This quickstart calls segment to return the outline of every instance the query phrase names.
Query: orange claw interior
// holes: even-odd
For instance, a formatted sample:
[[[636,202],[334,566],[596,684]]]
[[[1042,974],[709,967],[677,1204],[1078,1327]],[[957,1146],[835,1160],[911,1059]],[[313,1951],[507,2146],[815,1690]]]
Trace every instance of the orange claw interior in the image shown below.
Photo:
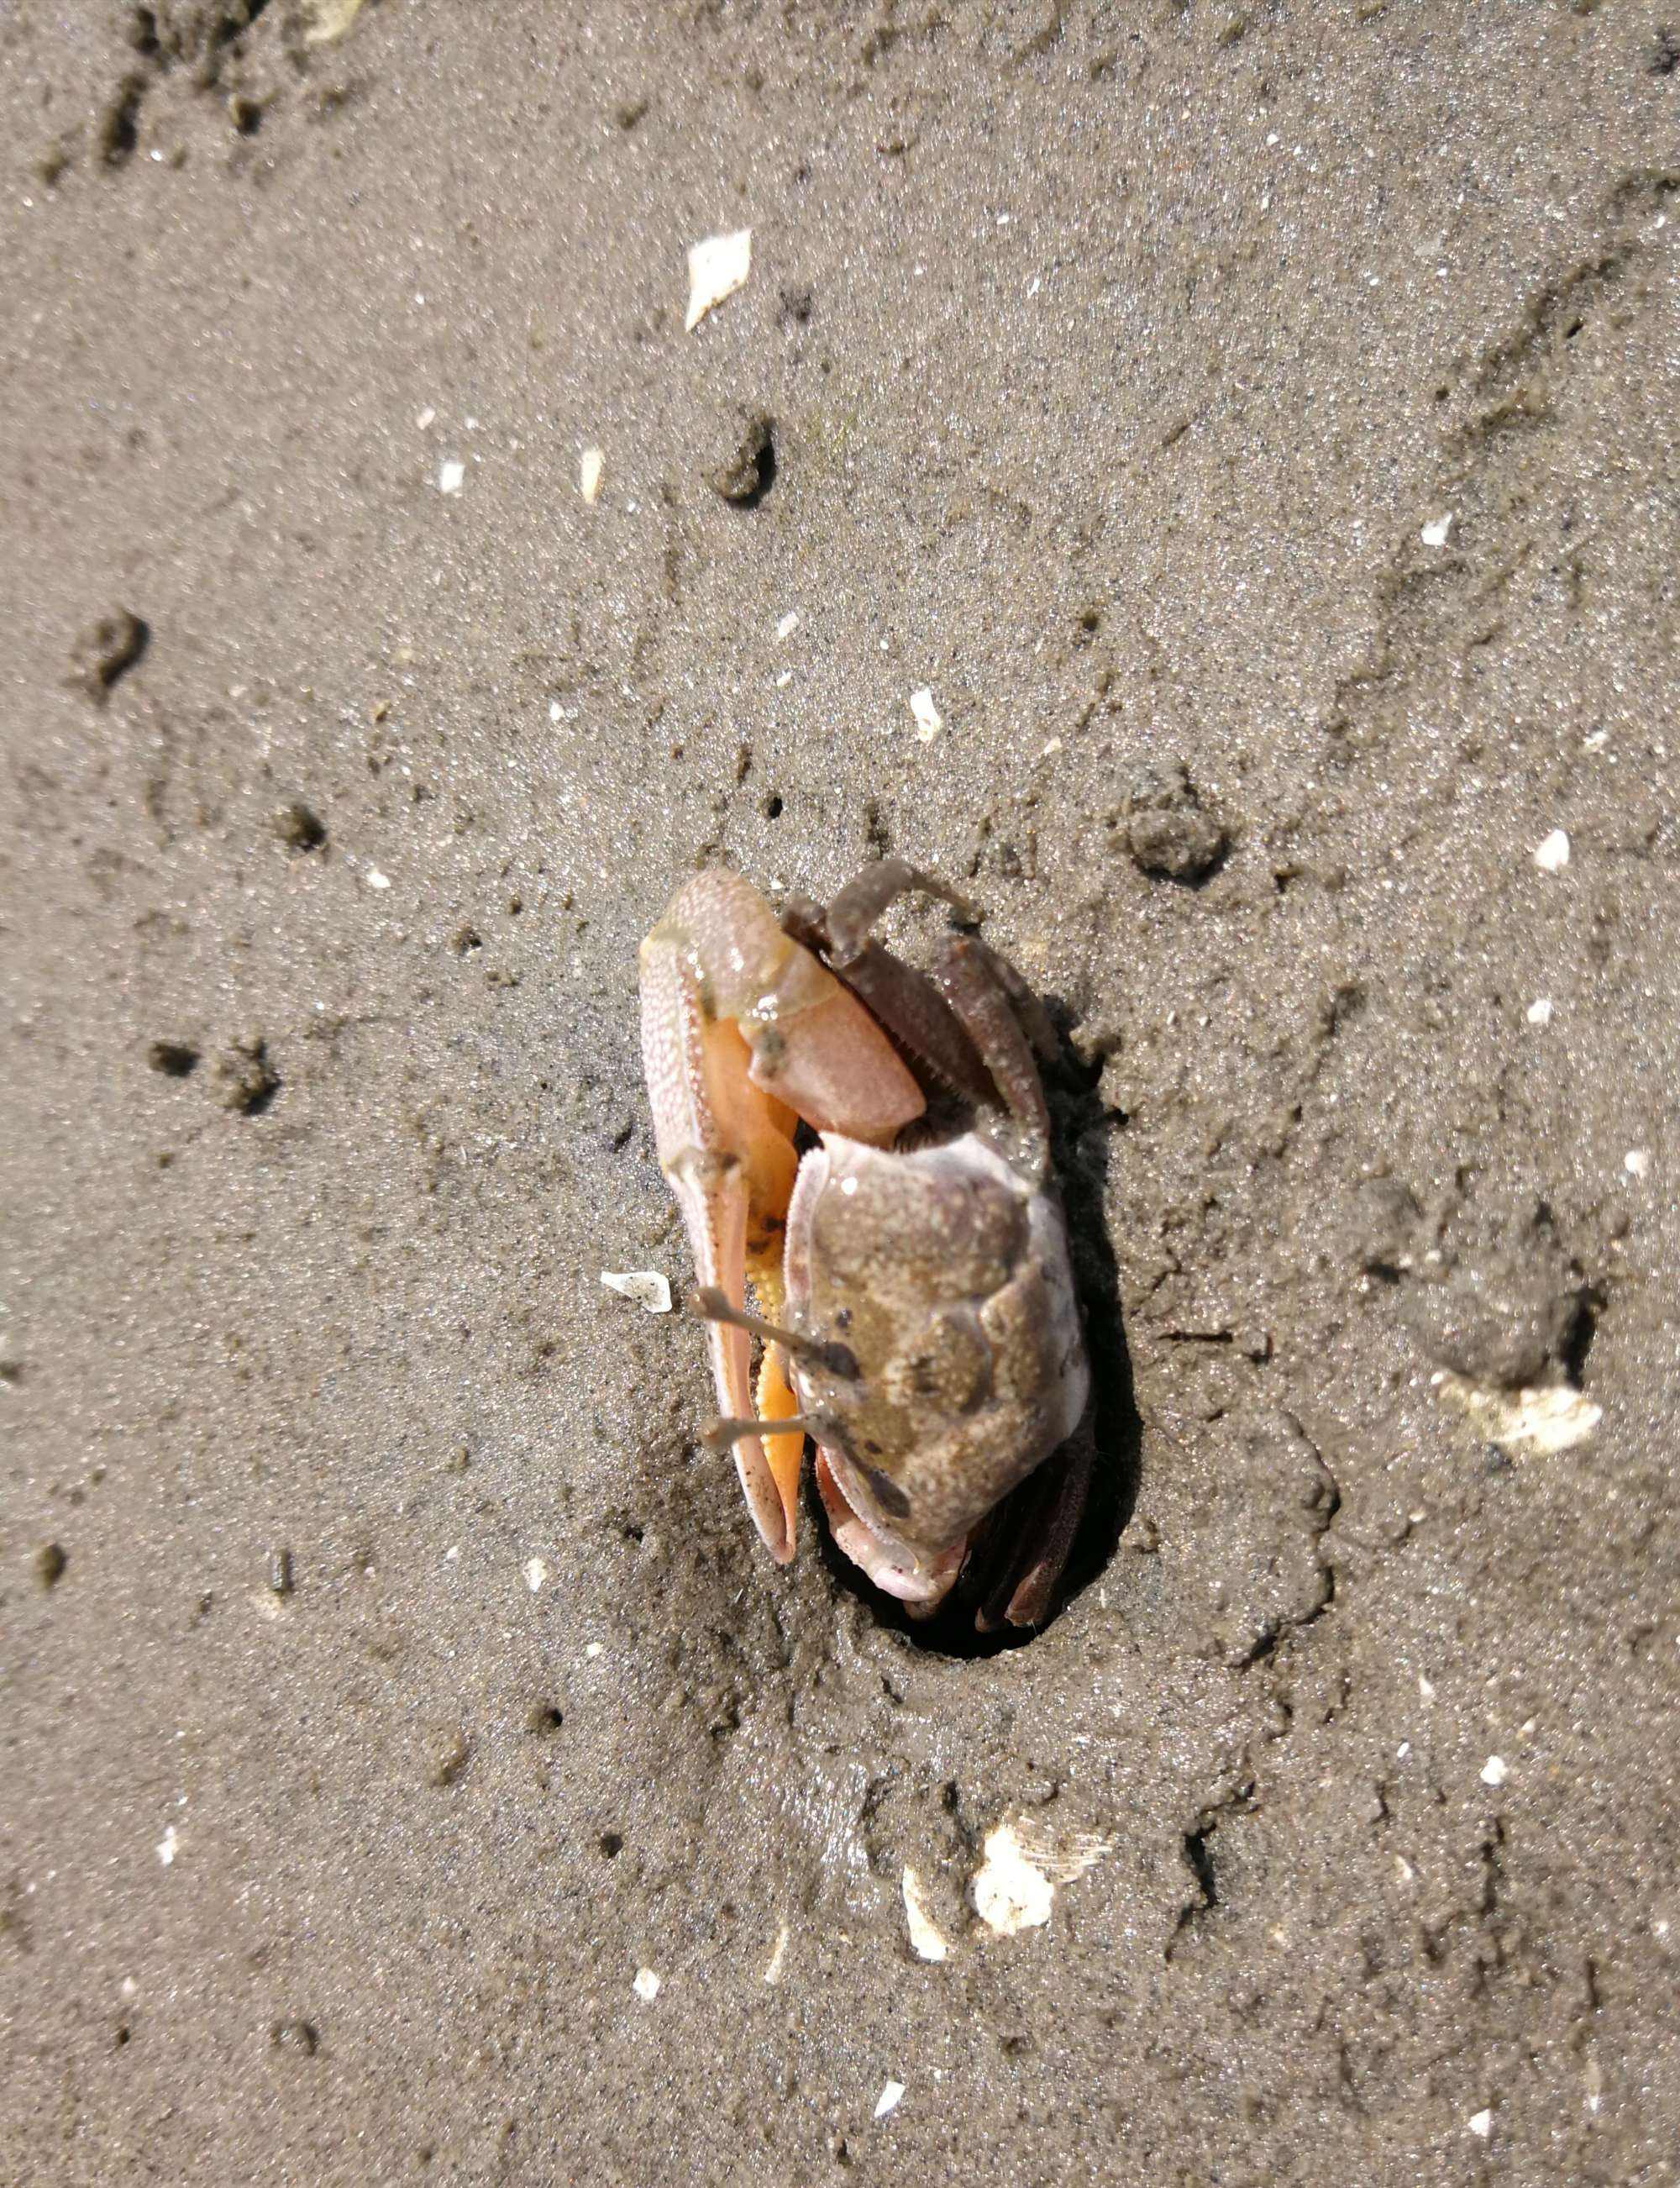
[[[782,932],[767,900],[740,876],[716,870],[696,875],[674,899],[641,949],[642,1042],[659,1159],[685,1219],[701,1285],[716,1285],[736,1308],[743,1307],[749,1277],[762,1314],[776,1320],[783,1312],[782,1236],[798,1159],[793,1137],[797,1122],[884,1146],[926,1106],[916,1081],[859,1001],[806,950]],[[771,1555],[784,1563],[793,1555],[802,1432],[737,1441],[736,1465],[752,1516]],[[738,1418],[754,1411],[748,1333],[715,1320],[708,1324],[708,1342],[720,1413]],[[759,1418],[783,1418],[798,1411],[781,1346],[767,1347],[756,1396]]]

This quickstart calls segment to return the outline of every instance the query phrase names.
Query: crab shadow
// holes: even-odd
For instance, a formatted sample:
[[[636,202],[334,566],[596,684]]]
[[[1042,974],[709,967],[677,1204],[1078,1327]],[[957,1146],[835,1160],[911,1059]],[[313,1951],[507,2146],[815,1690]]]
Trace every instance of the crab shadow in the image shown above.
[[[865,1604],[880,1623],[930,1654],[965,1660],[985,1659],[1025,1646],[1051,1627],[1108,1566],[1136,1504],[1140,1474],[1141,1430],[1121,1307],[1117,1266],[1104,1216],[1112,1136],[1125,1121],[1104,1111],[1097,1091],[1101,1064],[1082,1067],[1068,1045],[1074,1014],[1059,996],[1044,999],[1059,1038],[1058,1060],[1042,1074],[1051,1118],[1054,1164],[1063,1197],[1073,1272],[1084,1320],[1091,1380],[1089,1429],[1095,1447],[1090,1489],[1052,1612],[1039,1627],[976,1631],[972,1604],[955,1600],[929,1618],[912,1620],[902,1604],[876,1587],[833,1545],[809,1472],[806,1478],[807,1522],[835,1584]],[[1034,1486],[1030,1476],[1000,1507],[999,1525],[1007,1531],[1011,1505]]]

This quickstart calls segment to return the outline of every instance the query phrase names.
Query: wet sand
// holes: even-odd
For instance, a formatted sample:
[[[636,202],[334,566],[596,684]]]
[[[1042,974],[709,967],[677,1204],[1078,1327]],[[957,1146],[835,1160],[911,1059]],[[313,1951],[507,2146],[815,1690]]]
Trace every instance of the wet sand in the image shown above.
[[[0,702],[0,2179],[20,2183],[567,2182],[1661,2183],[1680,2133],[1675,1851],[1677,1268],[1676,520],[1680,506],[1680,24],[1652,5],[696,7],[373,4],[333,43],[294,5],[75,3],[0,25],[5,187]],[[889,849],[961,883],[1068,1033],[1053,1102],[1098,1368],[1105,1492],[1067,1608],[1028,1645],[982,1651],[947,1623],[911,1636],[826,1554],[814,1508],[790,1570],[762,1554],[727,1467],[696,1446],[708,1405],[697,1329],[605,1291],[600,1270],[689,1268],[653,1152],[636,1051],[635,945],[696,861],[820,894]],[[689,246],[750,228],[747,285],[685,332]]]

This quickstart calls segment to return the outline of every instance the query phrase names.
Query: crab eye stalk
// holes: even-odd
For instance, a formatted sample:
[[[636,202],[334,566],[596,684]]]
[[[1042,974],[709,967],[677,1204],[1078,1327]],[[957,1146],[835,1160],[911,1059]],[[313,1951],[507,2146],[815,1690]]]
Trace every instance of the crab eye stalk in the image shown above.
[[[704,1285],[691,1292],[686,1301],[691,1311],[703,1319],[741,1328],[769,1343],[779,1345],[792,1355],[811,1360],[840,1379],[855,1380],[860,1373],[853,1351],[844,1345],[822,1341],[775,1323],[732,1304],[719,1287]]]
[[[808,1435],[820,1438],[833,1435],[832,1424],[822,1414],[798,1414],[779,1418],[721,1418],[713,1419],[702,1430],[701,1441],[709,1450],[721,1453],[746,1438],[766,1435]]]

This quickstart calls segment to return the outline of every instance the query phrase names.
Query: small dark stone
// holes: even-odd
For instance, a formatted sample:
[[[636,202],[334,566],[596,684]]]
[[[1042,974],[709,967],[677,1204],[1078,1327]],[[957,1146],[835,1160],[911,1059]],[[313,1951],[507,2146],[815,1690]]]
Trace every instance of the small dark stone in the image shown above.
[[[1125,809],[1125,843],[1136,866],[1147,874],[1185,883],[1198,882],[1215,870],[1224,856],[1228,844],[1227,832],[1216,815],[1204,806],[1182,763],[1174,761],[1146,767],[1133,781]]]
[[[70,681],[97,704],[103,704],[116,684],[143,657],[149,640],[149,628],[142,619],[122,609],[90,626],[76,640],[70,655]]]
[[[61,1545],[54,1542],[43,1545],[36,1551],[33,1562],[37,1580],[42,1589],[50,1590],[57,1585],[67,1567],[68,1555]]]
[[[765,414],[755,411],[741,414],[729,450],[709,474],[711,486],[720,497],[740,507],[753,507],[764,498],[775,477],[775,465],[773,420]]]
[[[321,849],[326,842],[327,832],[324,825],[313,809],[301,801],[291,801],[274,815],[273,830],[279,840],[290,849],[306,853]]]
[[[269,1059],[263,1037],[254,1035],[231,1043],[217,1058],[215,1068],[217,1101],[228,1110],[245,1115],[257,1114],[268,1106],[281,1083]]]
[[[162,1075],[173,1078],[186,1078],[195,1070],[200,1060],[199,1051],[188,1044],[161,1040],[150,1044],[146,1056],[150,1068]]]

